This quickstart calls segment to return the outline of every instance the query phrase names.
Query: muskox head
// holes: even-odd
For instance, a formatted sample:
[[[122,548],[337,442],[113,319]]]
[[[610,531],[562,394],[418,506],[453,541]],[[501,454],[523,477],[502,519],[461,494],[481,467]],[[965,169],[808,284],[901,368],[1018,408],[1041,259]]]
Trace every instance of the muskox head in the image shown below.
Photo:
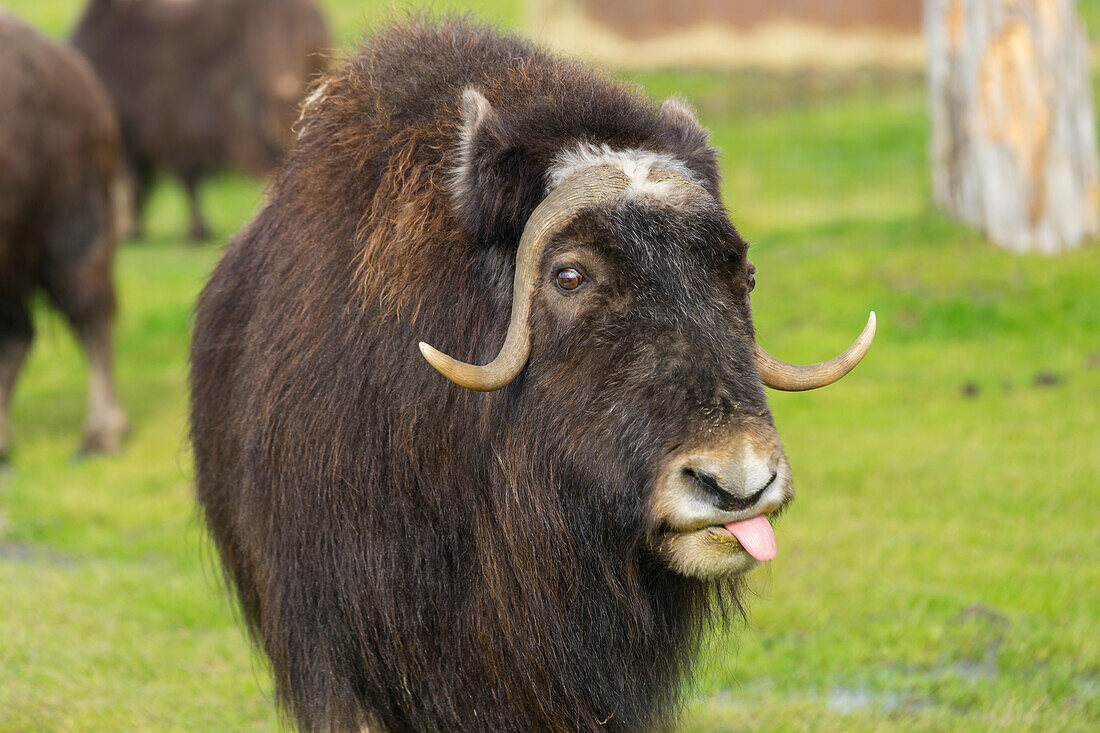
[[[793,498],[790,469],[768,408],[763,387],[792,391],[823,387],[845,376],[868,351],[876,329],[873,312],[857,342],[833,361],[798,367],[770,357],[754,340],[750,295],[755,281],[745,242],[730,222],[720,202],[681,157],[643,149],[615,149],[582,141],[558,151],[542,175],[544,197],[524,226],[516,257],[511,318],[505,342],[493,362],[479,366],[458,361],[422,342],[418,347],[433,367],[461,387],[486,392],[508,387],[507,408],[513,435],[526,435],[531,462],[576,493],[569,500],[600,509],[600,532],[611,527],[680,574],[704,579],[740,574],[776,556],[775,536],[768,518]],[[494,167],[519,167],[488,101],[478,91],[466,90],[460,167],[451,186],[459,201],[478,196],[477,186],[495,185]],[[683,104],[671,99],[660,113],[682,140],[706,140],[706,134]]]

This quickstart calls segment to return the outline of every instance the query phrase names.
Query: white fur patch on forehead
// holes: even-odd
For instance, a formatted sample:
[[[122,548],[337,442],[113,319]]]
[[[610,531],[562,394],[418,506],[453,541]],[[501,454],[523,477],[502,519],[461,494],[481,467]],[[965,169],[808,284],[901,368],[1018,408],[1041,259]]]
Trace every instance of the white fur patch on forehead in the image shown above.
[[[625,195],[646,195],[659,198],[672,194],[676,187],[675,181],[654,181],[649,178],[651,170],[658,169],[673,172],[699,184],[696,174],[681,161],[673,156],[637,148],[616,150],[605,144],[580,143],[576,147],[562,151],[557,157],[556,163],[548,172],[548,190],[552,190],[569,177],[580,171],[597,166],[605,166],[621,170],[631,180]]]

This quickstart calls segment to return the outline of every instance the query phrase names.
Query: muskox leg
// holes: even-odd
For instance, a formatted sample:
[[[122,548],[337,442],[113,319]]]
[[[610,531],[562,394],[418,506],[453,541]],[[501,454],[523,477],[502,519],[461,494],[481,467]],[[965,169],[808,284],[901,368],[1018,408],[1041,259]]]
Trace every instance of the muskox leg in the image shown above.
[[[6,300],[0,300],[0,465],[7,461],[9,450],[9,427],[8,416],[11,395],[18,375],[27,353],[33,337],[32,323],[25,303],[21,300]]]
[[[83,326],[78,333],[87,353],[90,372],[88,415],[81,453],[117,452],[128,429],[128,423],[118,401],[113,378],[113,370],[110,325],[106,318]]]
[[[118,452],[128,428],[126,417],[119,404],[114,384],[111,339],[111,322],[114,312],[114,295],[111,277],[112,245],[102,236],[82,257],[76,257],[74,262],[64,262],[47,274],[47,290],[54,304],[68,320],[85,350],[90,372],[88,413],[81,453]]]
[[[189,238],[194,242],[201,242],[209,238],[210,232],[202,213],[199,189],[200,176],[195,175],[185,175],[182,180],[188,197],[191,220],[189,232]]]
[[[145,221],[145,214],[155,179],[155,175],[152,165],[143,160],[133,160],[129,167],[129,175],[132,180],[133,193],[132,212],[133,221],[132,232],[133,238],[142,239],[146,236]]]

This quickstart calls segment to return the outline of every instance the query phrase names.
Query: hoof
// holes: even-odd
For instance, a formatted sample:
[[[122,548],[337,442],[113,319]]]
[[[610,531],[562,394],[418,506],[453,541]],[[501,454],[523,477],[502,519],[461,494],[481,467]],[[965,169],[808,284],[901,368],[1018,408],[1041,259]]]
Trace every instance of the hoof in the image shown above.
[[[124,416],[119,414],[107,423],[89,427],[86,432],[84,440],[78,453],[73,458],[77,460],[87,456],[101,454],[116,454],[120,452],[125,439],[129,432],[129,426]]]

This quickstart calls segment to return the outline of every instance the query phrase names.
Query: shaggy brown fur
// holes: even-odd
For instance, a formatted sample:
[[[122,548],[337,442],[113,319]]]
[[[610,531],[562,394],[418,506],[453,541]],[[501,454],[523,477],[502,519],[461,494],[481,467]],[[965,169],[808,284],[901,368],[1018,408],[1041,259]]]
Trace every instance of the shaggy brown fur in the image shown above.
[[[192,212],[191,238],[204,238],[208,233],[197,199],[199,181],[214,171],[227,167],[258,174],[272,169],[293,140],[292,127],[308,82],[324,68],[323,50],[331,43],[325,21],[312,0],[92,0],[74,33],[72,42],[90,58],[114,99],[121,120],[127,156],[134,181],[139,217],[157,169],[163,168],[181,179],[190,197]]]
[[[199,500],[251,629],[273,664],[279,697],[305,730],[496,731],[654,730],[670,725],[702,625],[737,608],[737,581],[703,582],[672,572],[655,556],[650,502],[659,465],[680,444],[771,421],[753,361],[746,247],[717,200],[717,159],[693,117],[662,113],[636,91],[497,32],[460,22],[411,23],[379,32],[355,57],[330,75],[304,113],[301,138],[284,163],[265,209],[231,244],[200,299],[192,351],[192,423]],[[443,380],[415,350],[421,338],[463,360],[484,364],[496,355],[508,323],[517,240],[529,215],[545,194],[548,168],[560,151],[582,141],[666,153],[685,163],[713,198],[697,201],[690,215],[653,201],[627,201],[582,215],[547,248],[532,314],[532,354],[524,372],[500,392],[474,393]],[[578,251],[600,283],[564,307],[552,284],[556,263]],[[492,103],[493,115],[463,149],[463,91],[473,87]]]
[[[115,186],[121,155],[118,126],[109,98],[86,61],[68,47],[52,42],[0,9],[0,461],[7,452],[7,414],[12,388],[33,336],[29,301],[35,290],[41,288],[72,325],[88,353],[92,382],[89,417],[83,450],[117,450],[126,422],[115,398],[111,375],[110,323],[115,303],[110,274],[114,249],[112,191]]]

